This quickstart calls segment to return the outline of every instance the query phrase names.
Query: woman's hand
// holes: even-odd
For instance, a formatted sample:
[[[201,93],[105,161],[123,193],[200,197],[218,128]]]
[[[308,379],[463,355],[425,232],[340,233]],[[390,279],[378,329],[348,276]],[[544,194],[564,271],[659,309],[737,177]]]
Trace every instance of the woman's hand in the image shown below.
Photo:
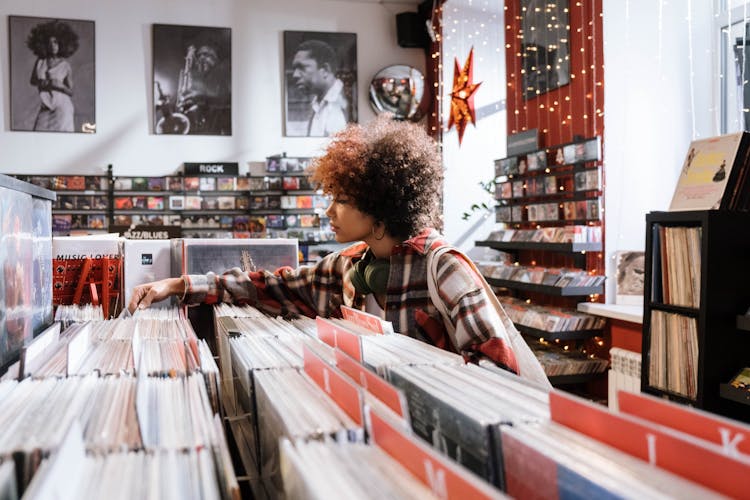
[[[127,307],[132,314],[137,308],[142,309],[148,308],[152,303],[160,301],[175,295],[184,295],[185,291],[185,281],[181,278],[168,278],[166,279],[137,286],[133,290],[133,294]]]

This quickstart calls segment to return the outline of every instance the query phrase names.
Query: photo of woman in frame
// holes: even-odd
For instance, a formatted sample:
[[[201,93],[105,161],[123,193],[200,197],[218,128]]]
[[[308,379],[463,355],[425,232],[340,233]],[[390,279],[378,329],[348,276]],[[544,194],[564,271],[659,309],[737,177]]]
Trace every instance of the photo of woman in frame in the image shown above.
[[[11,104],[11,130],[26,131],[69,132],[93,133],[96,129],[95,104],[94,22],[90,21],[14,16],[9,16]]]

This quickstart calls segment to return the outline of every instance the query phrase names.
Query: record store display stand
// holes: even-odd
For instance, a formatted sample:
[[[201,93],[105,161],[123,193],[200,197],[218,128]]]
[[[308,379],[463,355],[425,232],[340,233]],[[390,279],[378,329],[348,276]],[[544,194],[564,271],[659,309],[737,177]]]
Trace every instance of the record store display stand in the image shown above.
[[[735,397],[729,390],[728,383],[741,369],[750,365],[750,332],[742,329],[742,319],[750,304],[750,251],[750,214],[745,213],[711,210],[682,212],[653,212],[646,215],[646,250],[644,300],[642,391],[750,423],[750,400]]]
[[[495,161],[495,176],[496,219],[516,235],[502,241],[490,239],[475,242],[476,246],[488,247],[509,253],[513,261],[530,270],[545,268],[574,268],[582,270],[593,277],[603,274],[603,239],[600,141],[597,137],[501,159]],[[512,295],[537,305],[573,308],[582,300],[599,301],[604,291],[603,282],[593,284],[583,282],[579,285],[563,286],[552,284],[546,276],[543,280],[520,278],[514,275],[507,279],[491,276],[485,271],[485,279],[493,286],[505,289]],[[516,323],[516,327],[528,337],[550,342],[573,342],[579,346],[585,343],[601,357],[607,357],[601,329],[588,329],[550,332]],[[597,374],[551,377],[554,385],[584,382],[601,376]],[[576,242],[551,240],[546,236],[555,230],[572,232],[577,231]],[[522,234],[534,234],[533,238],[518,237]]]

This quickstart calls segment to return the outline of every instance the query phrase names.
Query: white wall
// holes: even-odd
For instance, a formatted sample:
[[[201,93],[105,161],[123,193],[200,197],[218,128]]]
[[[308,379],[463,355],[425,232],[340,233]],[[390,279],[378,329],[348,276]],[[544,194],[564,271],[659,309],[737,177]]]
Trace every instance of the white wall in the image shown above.
[[[118,175],[163,175],[175,172],[184,161],[237,161],[242,165],[284,151],[293,157],[318,153],[327,139],[283,138],[282,32],[286,30],[348,32],[357,33],[359,114],[360,124],[369,121],[374,115],[367,99],[369,81],[379,69],[391,64],[409,64],[424,71],[424,55],[422,49],[407,49],[397,46],[395,13],[417,10],[414,0],[402,3],[321,0],[111,0],[1,0],[0,40],[8,40],[8,15],[16,15],[91,20],[96,22],[96,134],[44,133],[10,131],[8,53],[4,42],[0,51],[0,86],[3,98],[0,102],[3,124],[0,134],[0,173],[100,173],[111,163]],[[151,122],[152,96],[151,23],[228,27],[232,29],[233,136],[226,137],[174,136],[153,136]]]
[[[474,102],[477,113],[477,123],[467,125],[461,146],[455,127],[443,134],[443,155],[445,167],[445,182],[444,199],[445,235],[447,240],[465,250],[471,248],[476,239],[485,239],[494,224],[494,212],[474,212],[468,220],[462,220],[462,214],[469,211],[472,204],[484,202],[491,208],[495,203],[491,195],[482,190],[479,183],[494,179],[494,159],[505,157],[507,129],[503,0],[448,0],[445,5],[443,17],[444,31],[442,67],[445,86],[442,91],[444,126],[447,127],[450,110],[450,95],[454,73],[454,60],[458,58],[459,64],[463,68],[472,46],[474,50],[473,80],[482,84],[474,95]]]
[[[712,27],[713,23],[712,1],[603,0],[603,10],[605,114],[604,123],[605,217],[607,276],[614,276],[614,252],[621,250],[643,250],[645,246],[645,214],[651,211],[667,210],[691,139],[717,135],[714,102],[712,93],[714,48]],[[606,296],[611,303],[614,297],[614,279],[609,279]]]

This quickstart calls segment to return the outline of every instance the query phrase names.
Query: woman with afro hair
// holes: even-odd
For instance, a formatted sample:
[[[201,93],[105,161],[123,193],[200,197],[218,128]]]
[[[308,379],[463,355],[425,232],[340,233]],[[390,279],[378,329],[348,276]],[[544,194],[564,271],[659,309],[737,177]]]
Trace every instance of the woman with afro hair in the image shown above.
[[[221,274],[187,275],[138,286],[134,289],[129,306],[131,312],[173,295],[181,296],[185,304],[228,302],[252,305],[270,314],[341,317],[340,307],[344,305],[372,313],[392,323],[394,330],[447,350],[460,353],[469,361],[487,357],[506,369],[518,373],[518,364],[506,329],[510,324],[492,304],[479,276],[460,253],[448,251],[437,256],[436,287],[443,311],[448,311],[445,323],[441,312],[432,301],[428,285],[428,255],[447,244],[435,228],[441,226],[439,212],[444,170],[436,143],[417,125],[392,119],[387,115],[381,115],[367,126],[351,124],[335,135],[323,155],[310,165],[310,179],[332,198],[326,212],[337,242],[354,244],[342,250],[326,255],[316,265],[246,273],[236,267]]]
[[[37,57],[31,75],[30,84],[38,88],[41,102],[33,130],[40,131],[57,131],[74,132],[73,80],[71,66],[67,60],[78,48],[78,36],[68,23],[57,20],[37,24],[32,30],[26,42],[28,47]]]

